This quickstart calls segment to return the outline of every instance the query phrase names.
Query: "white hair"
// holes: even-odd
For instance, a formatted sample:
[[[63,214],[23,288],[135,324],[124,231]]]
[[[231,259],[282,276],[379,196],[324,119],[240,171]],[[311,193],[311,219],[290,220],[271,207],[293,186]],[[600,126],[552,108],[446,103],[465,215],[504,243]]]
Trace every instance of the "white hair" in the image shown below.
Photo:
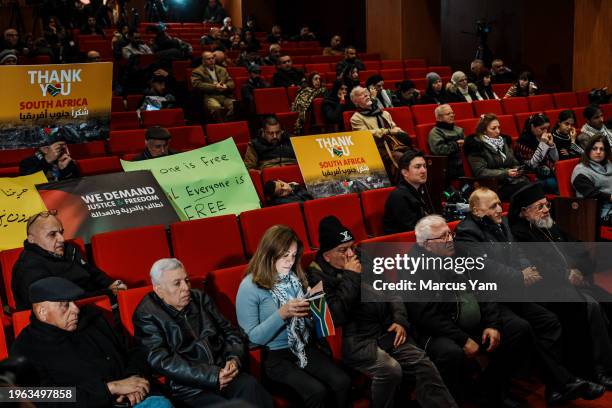
[[[366,88],[364,88],[360,86],[356,86],[351,90],[350,97],[351,102],[355,103],[356,94],[359,92],[366,91]]]
[[[231,21],[231,17],[225,17],[223,20],[223,24],[225,24],[229,21]]]
[[[272,50],[272,49],[278,46],[279,50],[281,47],[280,45],[275,43],[276,44],[270,44],[269,49],[270,53]]]
[[[442,115],[442,112],[443,108],[447,107],[451,108],[449,104],[440,104],[442,105],[438,105],[435,109],[434,112],[436,120],[440,119]]]
[[[161,278],[163,273],[167,271],[179,269],[184,269],[182,262],[175,258],[162,258],[155,262],[152,266],[150,272],[150,276],[152,284],[156,285],[161,283]]]
[[[432,234],[431,232],[432,228],[441,225],[445,225],[447,224],[445,219],[439,215],[429,215],[420,219],[417,223],[415,227],[415,231],[416,239],[417,243],[422,245],[425,241],[432,238]]]

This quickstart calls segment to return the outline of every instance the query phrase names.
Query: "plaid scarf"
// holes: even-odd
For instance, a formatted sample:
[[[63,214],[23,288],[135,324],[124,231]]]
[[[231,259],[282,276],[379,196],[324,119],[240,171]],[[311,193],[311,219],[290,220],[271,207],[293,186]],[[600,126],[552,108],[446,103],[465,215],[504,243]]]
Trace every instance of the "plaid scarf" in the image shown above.
[[[504,162],[506,158],[506,154],[504,152],[504,147],[505,143],[504,138],[500,136],[496,138],[492,138],[487,136],[488,135],[482,135],[482,140],[487,144],[493,148],[495,150],[501,155]]]

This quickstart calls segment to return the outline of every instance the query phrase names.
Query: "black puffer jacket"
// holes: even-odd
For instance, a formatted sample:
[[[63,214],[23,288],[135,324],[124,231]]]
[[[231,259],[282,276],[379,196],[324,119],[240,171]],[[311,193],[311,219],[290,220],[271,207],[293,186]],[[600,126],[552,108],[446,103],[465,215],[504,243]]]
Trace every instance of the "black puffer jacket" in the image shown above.
[[[26,239],[23,250],[13,269],[11,286],[15,299],[17,310],[29,309],[31,305],[29,298],[29,286],[34,282],[43,278],[54,276],[61,277],[71,281],[80,287],[86,292],[88,297],[112,293],[108,288],[114,281],[83,258],[79,250],[73,245],[65,242],[64,256],[57,257],[35,244],[31,244]]]
[[[417,190],[405,181],[401,180],[395,190],[390,193],[385,204],[385,209],[383,217],[383,226],[385,234],[390,234],[414,230],[416,223],[422,218],[427,215],[435,212],[429,195],[424,185]]]
[[[205,390],[219,390],[219,372],[228,359],[236,359],[240,365],[244,365],[246,353],[246,342],[243,333],[220,314],[210,297],[199,290],[191,290],[192,301],[183,310],[179,311],[165,303],[153,292],[146,295],[137,308],[133,316],[136,342],[146,350],[148,363],[154,371],[166,377],[173,395],[180,399],[190,398]]]
[[[471,168],[475,177],[488,178],[496,179],[503,184],[517,184],[529,182],[526,177],[519,177],[513,178],[509,177],[507,173],[508,169],[519,167],[519,162],[515,157],[511,147],[512,143],[511,138],[506,135],[501,135],[504,139],[504,146],[503,150],[505,158],[492,147],[488,144],[484,142],[477,135],[473,134],[466,137],[464,145],[464,151]]]

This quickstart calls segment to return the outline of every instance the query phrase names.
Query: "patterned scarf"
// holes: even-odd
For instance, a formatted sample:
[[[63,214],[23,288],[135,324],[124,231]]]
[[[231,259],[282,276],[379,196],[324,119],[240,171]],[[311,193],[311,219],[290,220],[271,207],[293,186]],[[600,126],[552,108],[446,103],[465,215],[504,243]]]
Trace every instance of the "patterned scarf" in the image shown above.
[[[503,137],[492,138],[487,136],[488,135],[484,135],[483,134],[482,139],[485,143],[489,145],[501,155],[504,162],[506,158],[506,154],[504,152],[504,148],[505,142],[503,138]]]
[[[305,368],[307,364],[307,359],[305,351],[305,346],[308,342],[309,338],[309,332],[306,323],[306,318],[292,317],[287,329],[289,348],[294,355],[298,357],[298,364],[300,368]],[[287,275],[279,277],[271,292],[273,299],[279,308],[293,298],[289,296],[289,291],[297,293],[296,298],[304,297],[304,292],[301,282],[293,272],[289,272]]]
[[[292,112],[298,112],[298,117],[296,120],[294,127],[294,134],[298,135],[302,134],[305,123],[307,119],[307,113],[311,106],[314,99],[318,96],[324,96],[327,89],[323,86],[319,88],[305,87],[301,89],[296,96],[291,108]]]

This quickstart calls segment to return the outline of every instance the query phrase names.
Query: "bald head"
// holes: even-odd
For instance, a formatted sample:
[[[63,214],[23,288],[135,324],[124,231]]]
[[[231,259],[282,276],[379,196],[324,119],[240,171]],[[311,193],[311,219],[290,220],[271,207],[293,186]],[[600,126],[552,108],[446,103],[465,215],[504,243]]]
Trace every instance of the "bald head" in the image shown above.
[[[501,202],[497,194],[493,191],[487,188],[478,188],[469,196],[469,202],[470,212],[475,216],[481,218],[487,217],[496,224],[502,224],[502,211]]]
[[[94,50],[92,50],[87,53],[87,62],[96,62],[100,60],[101,58],[100,53]]]
[[[53,215],[39,215],[31,218],[27,230],[27,240],[30,244],[34,244],[51,253],[59,257],[64,256],[64,231],[62,223]]]
[[[210,69],[214,68],[215,62],[215,56],[212,52],[206,51],[202,53],[202,61],[203,65]]]

